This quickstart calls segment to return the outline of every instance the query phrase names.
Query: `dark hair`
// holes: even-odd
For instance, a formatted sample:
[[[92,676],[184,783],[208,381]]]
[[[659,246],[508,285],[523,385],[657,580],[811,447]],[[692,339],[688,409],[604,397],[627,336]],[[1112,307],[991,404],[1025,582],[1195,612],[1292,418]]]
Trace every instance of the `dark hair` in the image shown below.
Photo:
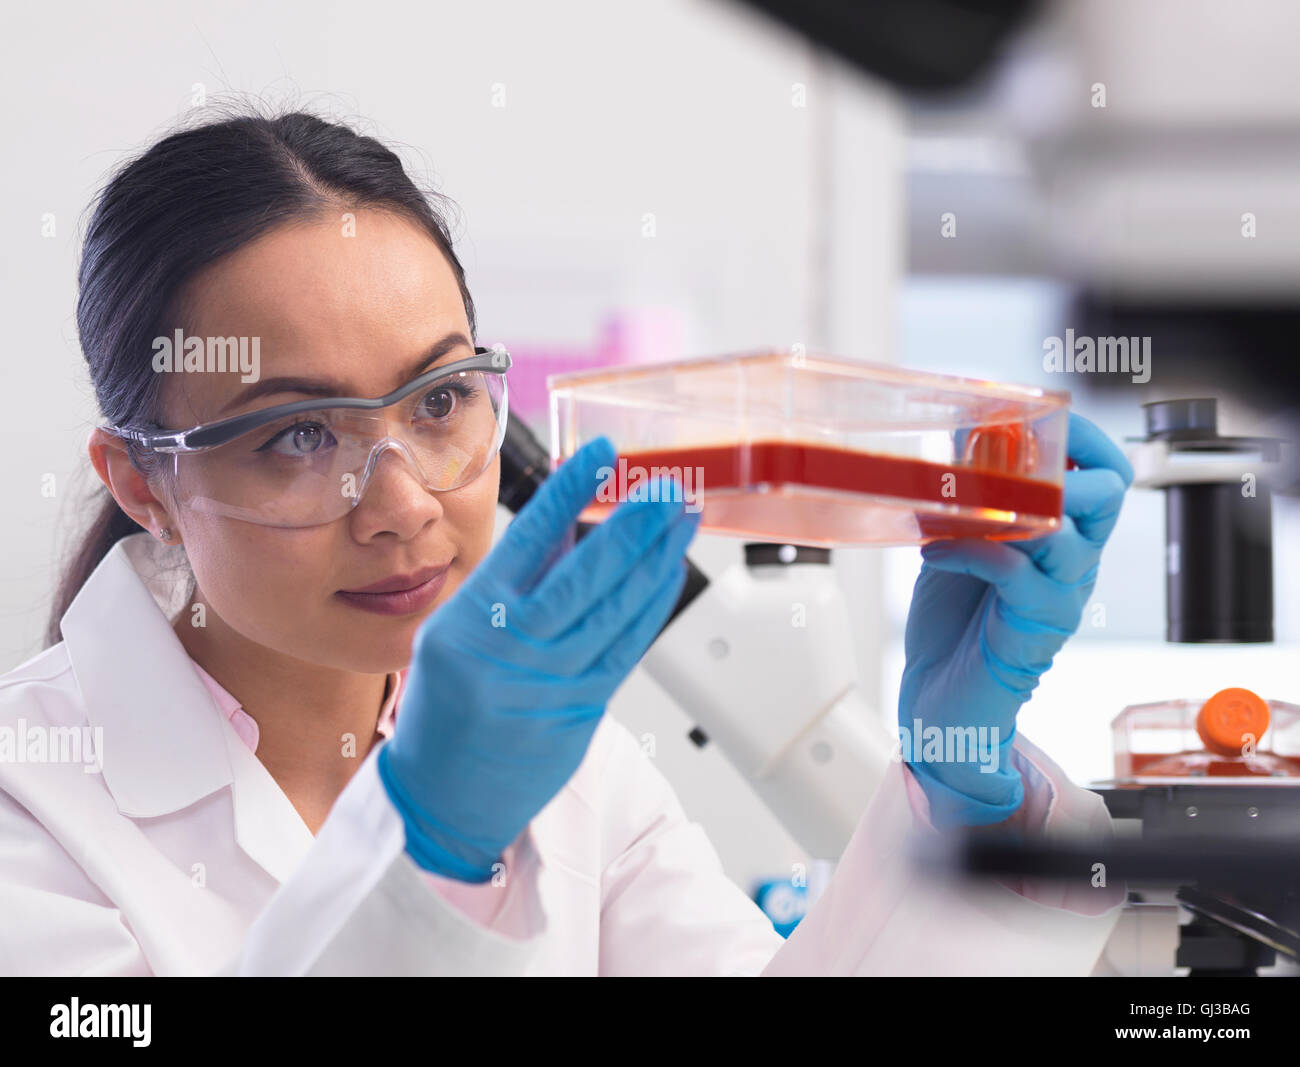
[[[171,133],[114,173],[98,199],[82,250],[77,318],[80,341],[102,415],[113,426],[156,422],[162,376],[153,372],[151,339],[169,333],[182,309],[184,286],[200,270],[278,226],[329,211],[369,207],[400,214],[425,229],[447,258],[459,285],[472,337],[477,333],[474,306],[441,209],[447,198],[417,187],[392,149],[346,125],[298,110],[266,115],[241,104],[206,108],[224,117]],[[47,646],[61,641],[60,620],[88,577],[117,541],[140,528],[103,489],[92,522],[66,565],[47,633]],[[127,451],[134,466],[148,476],[152,455],[133,447]]]

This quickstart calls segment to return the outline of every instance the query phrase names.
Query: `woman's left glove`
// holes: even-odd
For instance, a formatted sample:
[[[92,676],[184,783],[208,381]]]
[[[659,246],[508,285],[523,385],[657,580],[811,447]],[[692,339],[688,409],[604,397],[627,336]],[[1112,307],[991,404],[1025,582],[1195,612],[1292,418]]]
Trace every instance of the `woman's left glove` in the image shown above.
[[[1079,469],[1065,472],[1062,528],[1044,537],[1015,543],[965,539],[932,542],[922,547],[923,564],[913,592],[905,634],[905,663],[897,711],[905,744],[903,754],[930,801],[931,821],[937,828],[998,823],[1013,815],[1024,800],[1023,783],[1010,758],[1017,714],[1065,641],[1077,628],[1096,579],[1101,552],[1118,519],[1123,496],[1133,477],[1131,466],[1116,446],[1096,425],[1071,412],[1067,451]],[[974,747],[948,742],[975,739]]]

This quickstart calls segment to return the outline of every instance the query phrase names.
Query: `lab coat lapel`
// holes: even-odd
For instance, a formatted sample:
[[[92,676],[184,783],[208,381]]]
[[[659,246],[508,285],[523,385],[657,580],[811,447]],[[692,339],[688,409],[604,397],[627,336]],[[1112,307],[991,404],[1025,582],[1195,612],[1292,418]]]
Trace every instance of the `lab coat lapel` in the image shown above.
[[[264,765],[239,737],[232,727],[224,731],[224,743],[233,778],[232,789],[236,840],[241,849],[279,882],[283,883],[298,865],[314,842],[314,836],[284,792]]]
[[[144,532],[119,540],[90,577],[61,620],[61,628],[91,727],[103,727],[103,776],[121,814],[134,818],[149,818],[178,812],[226,785],[231,787],[235,840],[241,849],[280,883],[287,879],[315,838],[274,779],[221,714],[168,621],[183,607],[188,584],[185,567]]]
[[[102,727],[103,777],[122,815],[137,818],[159,817],[186,807],[231,782],[230,767],[222,737],[223,724],[204,685],[167,620],[185,591],[182,572],[167,569],[165,557],[154,549],[151,535],[142,533],[119,540],[87,581],[61,620],[61,629],[91,728]]]

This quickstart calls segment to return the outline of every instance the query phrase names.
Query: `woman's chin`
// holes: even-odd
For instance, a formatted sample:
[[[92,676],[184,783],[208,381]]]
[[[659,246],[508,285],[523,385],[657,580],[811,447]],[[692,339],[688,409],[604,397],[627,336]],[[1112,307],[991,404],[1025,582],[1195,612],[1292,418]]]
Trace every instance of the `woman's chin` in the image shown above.
[[[418,620],[407,625],[384,627],[382,632],[359,633],[355,630],[332,634],[330,639],[319,642],[307,658],[326,667],[351,673],[377,675],[405,669],[410,663],[414,638],[419,626]]]

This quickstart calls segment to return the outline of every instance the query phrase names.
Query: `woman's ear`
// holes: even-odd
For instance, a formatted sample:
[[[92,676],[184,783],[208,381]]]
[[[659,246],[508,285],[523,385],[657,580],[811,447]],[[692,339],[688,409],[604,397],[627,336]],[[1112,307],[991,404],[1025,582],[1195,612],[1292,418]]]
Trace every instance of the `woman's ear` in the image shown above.
[[[162,537],[160,530],[171,530],[171,536],[161,538],[169,542],[179,531],[179,526],[166,504],[154,494],[145,478],[130,461],[124,440],[97,426],[92,430],[87,443],[90,458],[96,472],[127,515],[156,536]]]

